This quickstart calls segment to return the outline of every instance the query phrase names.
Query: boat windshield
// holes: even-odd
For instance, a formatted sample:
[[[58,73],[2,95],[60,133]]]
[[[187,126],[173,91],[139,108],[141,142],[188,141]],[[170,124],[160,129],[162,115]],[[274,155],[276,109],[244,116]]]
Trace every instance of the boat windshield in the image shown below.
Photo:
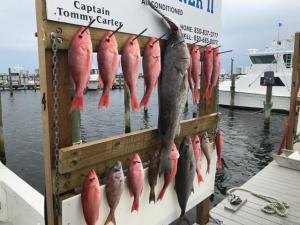
[[[98,69],[91,69],[90,74],[98,74]]]
[[[292,54],[284,54],[283,57],[286,68],[291,68],[292,66]]]
[[[250,56],[250,58],[253,64],[274,64],[276,63],[276,59],[275,59],[274,55],[262,55],[260,56]]]

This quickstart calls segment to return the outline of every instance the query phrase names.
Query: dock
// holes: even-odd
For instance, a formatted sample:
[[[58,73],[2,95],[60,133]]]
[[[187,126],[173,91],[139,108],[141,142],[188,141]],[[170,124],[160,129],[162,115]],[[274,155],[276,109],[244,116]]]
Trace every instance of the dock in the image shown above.
[[[254,224],[265,225],[300,225],[300,171],[290,169],[279,166],[274,160],[266,167],[240,187],[259,194],[273,197],[281,201],[287,202],[289,205],[287,217],[282,217],[275,214],[267,214],[261,211],[261,208],[269,203],[246,192],[238,190],[234,191],[236,195],[247,198],[247,202],[236,212],[232,212],[224,209],[224,206],[229,200],[226,198],[214,208],[210,210],[210,216],[223,222],[222,224],[235,225],[250,225]]]

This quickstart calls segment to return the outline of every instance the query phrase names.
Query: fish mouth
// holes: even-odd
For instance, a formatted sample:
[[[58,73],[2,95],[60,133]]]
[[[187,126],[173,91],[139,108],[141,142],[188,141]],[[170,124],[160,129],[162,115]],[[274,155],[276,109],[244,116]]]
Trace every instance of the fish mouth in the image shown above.
[[[173,31],[178,31],[179,29],[179,27],[174,20],[169,17],[165,15],[155,7],[153,3],[152,4],[151,0],[149,0],[148,3],[151,8],[161,16],[163,17],[163,18],[167,23]]]

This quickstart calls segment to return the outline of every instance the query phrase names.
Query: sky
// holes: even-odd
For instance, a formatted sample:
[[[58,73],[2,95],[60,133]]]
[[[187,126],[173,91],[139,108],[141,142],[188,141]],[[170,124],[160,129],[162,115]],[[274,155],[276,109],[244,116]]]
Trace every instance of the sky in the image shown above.
[[[235,60],[235,66],[245,66],[250,63],[247,56],[247,49],[253,48],[262,49],[277,38],[278,26],[279,21],[283,24],[280,30],[281,37],[287,37],[293,35],[296,31],[300,31],[299,13],[300,7],[300,0],[223,0],[223,5],[221,25],[221,36],[220,43],[222,46],[222,50],[228,50],[233,49],[233,53],[223,55],[222,65],[228,73],[230,66],[230,60],[232,56]],[[34,35],[36,31],[35,6],[35,0],[11,0],[1,4],[0,13],[1,28],[0,47],[0,73],[7,72],[8,68],[19,65],[32,71],[38,67],[37,40]]]

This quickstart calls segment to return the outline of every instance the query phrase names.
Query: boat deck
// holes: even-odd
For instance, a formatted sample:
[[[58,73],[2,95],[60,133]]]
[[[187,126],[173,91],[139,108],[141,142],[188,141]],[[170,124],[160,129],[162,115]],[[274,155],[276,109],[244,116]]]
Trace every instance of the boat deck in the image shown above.
[[[223,222],[223,224],[230,225],[251,225],[255,224],[264,225],[271,225],[275,224],[282,225],[300,225],[300,171],[285,168],[278,166],[276,162],[274,161],[243,185],[240,187],[249,190],[253,192],[274,197],[279,200],[287,202],[290,206],[287,217],[282,217],[272,214],[273,215],[262,213],[261,208],[267,204],[267,202],[254,196],[249,193],[242,191],[235,191],[234,193],[242,197],[246,197],[247,201],[238,211],[232,212],[224,209],[224,205],[229,201],[225,198],[223,201],[210,211],[211,216]]]

